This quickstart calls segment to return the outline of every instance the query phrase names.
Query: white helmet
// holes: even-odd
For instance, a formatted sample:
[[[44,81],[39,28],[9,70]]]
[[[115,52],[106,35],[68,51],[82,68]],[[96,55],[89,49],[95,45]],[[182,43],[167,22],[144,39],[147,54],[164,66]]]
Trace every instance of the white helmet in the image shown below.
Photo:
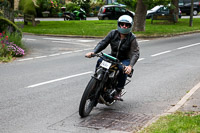
[[[127,33],[131,32],[133,25],[133,19],[128,15],[123,15],[119,17],[118,22],[118,31],[123,34],[129,34]],[[130,27],[126,29],[125,28],[121,28],[120,25],[120,23],[126,23],[130,24]]]

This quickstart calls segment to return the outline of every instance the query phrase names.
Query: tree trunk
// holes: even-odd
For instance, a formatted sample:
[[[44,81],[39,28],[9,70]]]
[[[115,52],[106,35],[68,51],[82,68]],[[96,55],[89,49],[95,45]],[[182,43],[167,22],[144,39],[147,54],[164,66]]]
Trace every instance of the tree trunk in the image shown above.
[[[143,0],[137,0],[136,13],[135,11],[134,24],[133,31],[145,31],[146,16],[147,10],[147,4],[146,6]]]
[[[176,6],[170,10],[170,14],[173,15],[175,15],[175,21],[177,24],[178,20],[179,10],[178,1],[180,0],[173,0],[171,1],[172,5]]]
[[[192,27],[193,25],[193,6],[194,8],[193,0],[191,0],[191,4],[190,15],[190,19],[189,26]]]

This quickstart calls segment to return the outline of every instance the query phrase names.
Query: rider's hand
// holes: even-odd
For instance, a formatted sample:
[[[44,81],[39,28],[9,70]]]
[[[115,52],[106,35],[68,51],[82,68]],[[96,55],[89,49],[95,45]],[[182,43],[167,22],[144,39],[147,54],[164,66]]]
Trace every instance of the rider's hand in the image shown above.
[[[129,64],[129,66],[125,66],[125,69],[124,70],[126,74],[131,74],[132,70],[132,68]]]
[[[94,53],[95,52],[90,52],[86,54],[85,57],[90,58],[91,58]]]

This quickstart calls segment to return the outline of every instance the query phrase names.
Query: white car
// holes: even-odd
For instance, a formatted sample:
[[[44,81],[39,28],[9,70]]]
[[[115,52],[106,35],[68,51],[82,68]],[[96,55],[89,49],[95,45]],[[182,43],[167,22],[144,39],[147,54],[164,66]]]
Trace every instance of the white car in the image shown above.
[[[169,8],[167,6],[159,5],[157,6],[156,6],[150,10],[147,11],[147,13],[146,18],[149,19],[154,15],[156,14],[157,15],[164,15],[169,14]],[[179,8],[179,18],[181,18],[181,12]]]

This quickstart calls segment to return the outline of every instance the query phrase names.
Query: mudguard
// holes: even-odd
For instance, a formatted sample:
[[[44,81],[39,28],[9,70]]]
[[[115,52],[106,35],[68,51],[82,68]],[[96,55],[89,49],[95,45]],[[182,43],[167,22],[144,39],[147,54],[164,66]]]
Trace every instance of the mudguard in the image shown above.
[[[101,68],[97,69],[97,70],[95,74],[95,77],[96,79],[101,81],[103,79],[104,75],[104,70]]]

